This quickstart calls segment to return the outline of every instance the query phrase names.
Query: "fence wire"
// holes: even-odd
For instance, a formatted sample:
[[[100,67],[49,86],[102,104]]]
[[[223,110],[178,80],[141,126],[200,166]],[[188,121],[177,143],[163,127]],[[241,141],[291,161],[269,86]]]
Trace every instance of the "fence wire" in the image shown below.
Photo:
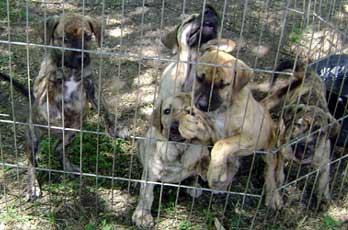
[[[14,1],[7,0],[0,2],[0,73],[11,77],[9,84],[0,82],[0,229],[136,229],[132,214],[136,208],[140,186],[156,186],[151,212],[156,229],[261,229],[271,228],[290,229],[310,227],[314,229],[322,228],[323,219],[329,216],[338,226],[345,226],[348,214],[342,198],[346,199],[347,175],[348,168],[346,150],[347,137],[340,145],[337,139],[331,141],[331,161],[315,169],[289,160],[285,165],[285,182],[277,187],[284,202],[282,211],[275,211],[265,205],[264,164],[262,160],[265,156],[278,154],[282,149],[290,147],[296,148],[301,141],[320,135],[334,126],[334,121],[314,131],[309,130],[301,136],[276,146],[270,150],[259,150],[254,146],[249,157],[240,158],[241,167],[227,190],[210,189],[206,180],[196,175],[181,181],[155,181],[143,176],[151,174],[138,157],[139,143],[164,141],[146,135],[146,131],[157,123],[152,114],[158,104],[161,76],[167,65],[192,65],[194,70],[198,65],[233,68],[229,65],[205,63],[194,60],[180,60],[179,56],[164,48],[160,41],[164,34],[194,13],[204,15],[208,4],[212,5],[220,16],[219,36],[233,40],[237,43],[232,55],[248,64],[255,73],[249,85],[255,98],[269,96],[272,92],[269,83],[277,73],[291,79],[293,71],[274,71],[275,67],[284,59],[307,60],[308,68],[315,65],[310,62],[323,59],[332,54],[347,54],[348,2],[323,0],[301,1],[296,0],[268,1],[249,0],[241,1],[197,1],[134,0]],[[91,57],[91,73],[96,87],[97,107],[77,117],[66,117],[62,114],[61,125],[57,125],[49,118],[44,122],[33,122],[42,116],[34,108],[37,98],[33,98],[34,80],[44,64],[48,65],[48,55],[55,52],[62,52],[57,68],[66,69],[65,53],[77,52]],[[100,22],[101,31],[100,46],[89,49],[84,48],[86,34],[82,33],[82,45],[78,47],[67,47],[50,44],[46,39],[51,31],[46,21],[56,15],[66,15],[70,13],[83,14],[83,23],[90,18],[97,18]],[[40,129],[43,135],[39,138],[38,162],[35,166],[43,195],[34,202],[26,201],[28,160],[25,152],[35,145],[35,137],[26,142],[27,129]],[[330,192],[333,200],[343,213],[340,217],[330,217],[330,203],[322,206],[315,189],[320,179],[320,172],[330,166]],[[328,101],[336,95],[339,99],[334,102],[332,116],[344,111],[337,120],[341,125],[339,132],[344,132],[348,101],[344,93],[345,81],[344,77],[337,93],[332,87],[328,91]],[[115,115],[113,122],[121,129],[127,129],[129,134],[127,138],[110,137],[103,122],[103,100],[104,95],[109,110]],[[198,144],[174,142],[167,137],[165,156],[169,154],[171,144],[188,148]],[[16,92],[14,79],[27,87],[29,97],[25,98]],[[82,83],[87,77],[85,71],[89,64],[82,58],[79,76]],[[54,151],[61,138],[63,166]],[[67,127],[65,122],[70,119],[78,119],[79,127]],[[73,171],[65,167],[66,159],[70,159],[79,170]],[[51,107],[51,90],[44,98],[48,112]],[[64,111],[66,104],[63,96],[57,104]],[[203,193],[200,197],[191,196],[183,192]],[[61,87],[63,95],[67,83],[63,77]],[[81,95],[87,89],[84,85],[80,87]],[[201,147],[211,150],[213,143]],[[241,126],[242,132],[245,121],[244,116]],[[70,144],[70,135],[76,136]],[[282,79],[280,85],[285,84],[287,80]],[[65,41],[65,35],[57,39]],[[297,125],[292,121],[290,129]],[[202,28],[204,21],[203,16],[200,23]],[[286,113],[284,105],[281,114]],[[198,45],[202,36],[200,31]]]

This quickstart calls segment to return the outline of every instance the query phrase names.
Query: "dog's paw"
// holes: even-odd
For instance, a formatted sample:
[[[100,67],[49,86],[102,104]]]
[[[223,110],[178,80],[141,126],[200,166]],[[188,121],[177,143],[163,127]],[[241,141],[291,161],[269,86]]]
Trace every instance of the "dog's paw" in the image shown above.
[[[106,130],[110,137],[117,137],[117,131],[116,127],[111,123],[113,122],[106,122],[105,127],[106,125]]]
[[[235,176],[238,171],[239,167],[239,161],[236,159],[228,164],[227,163],[224,158],[222,158],[222,162],[219,160],[213,159],[211,160],[208,168],[207,177],[208,182],[209,186],[210,187],[214,189],[225,191],[228,187],[233,181]]]
[[[70,172],[80,172],[80,168],[76,165],[72,163],[68,160],[66,159],[64,163],[64,170]]]
[[[150,211],[141,209],[142,208],[137,208],[134,212],[132,216],[132,220],[138,228],[143,228],[150,229],[150,228],[154,227],[154,223],[153,218]]]
[[[28,187],[28,190],[26,196],[26,200],[29,202],[33,201],[37,199],[42,195],[41,190],[38,184],[31,186]]]
[[[190,195],[191,197],[196,198],[200,197],[201,196],[203,192],[202,193],[202,189],[198,188],[194,189],[186,189],[186,193]]]
[[[283,205],[283,201],[281,196],[278,190],[274,191],[273,190],[272,194],[267,195],[265,201],[266,206],[267,206],[273,209],[274,210],[279,210],[281,209]]]
[[[117,137],[118,131],[115,123],[116,119],[115,120],[115,115],[111,113],[105,113],[104,116],[105,128],[108,134],[112,137]]]
[[[117,136],[120,138],[125,139],[129,138],[130,134],[130,132],[128,128],[126,127],[122,128],[117,131],[116,137]]]
[[[186,139],[192,139],[196,137],[197,137],[199,128],[198,127],[198,123],[197,118],[193,116],[190,114],[186,114],[182,116],[179,123],[179,131],[182,137],[183,137]]]
[[[129,138],[130,134],[130,132],[127,127],[119,128],[114,125],[113,122],[109,121],[110,122],[106,122],[106,130],[111,137],[116,138],[120,138],[125,139]]]

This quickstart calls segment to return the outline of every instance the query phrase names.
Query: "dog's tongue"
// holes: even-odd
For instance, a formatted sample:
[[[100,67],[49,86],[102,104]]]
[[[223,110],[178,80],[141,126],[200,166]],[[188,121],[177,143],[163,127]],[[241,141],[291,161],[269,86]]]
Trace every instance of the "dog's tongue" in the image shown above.
[[[296,146],[295,157],[299,160],[303,160],[304,154],[305,154],[304,151],[305,151],[304,146],[300,145],[298,145]]]
[[[178,129],[179,128],[170,128],[170,136],[169,134],[170,138],[169,136],[170,141],[183,141],[184,139],[181,135]]]
[[[198,29],[194,31],[194,32],[190,34],[188,41],[188,45],[191,47],[192,47],[198,43],[198,38],[200,29],[199,31],[199,26]]]

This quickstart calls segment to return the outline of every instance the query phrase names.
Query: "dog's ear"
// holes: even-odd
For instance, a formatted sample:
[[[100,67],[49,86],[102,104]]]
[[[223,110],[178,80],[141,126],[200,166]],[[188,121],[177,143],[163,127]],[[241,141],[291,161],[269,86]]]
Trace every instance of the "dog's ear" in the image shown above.
[[[158,102],[160,103],[156,103],[154,110],[152,114],[152,123],[155,128],[161,132],[162,132],[162,127],[163,129],[162,125],[161,120],[162,101]]]
[[[233,51],[236,46],[236,44],[233,40],[227,39],[223,39],[219,38],[221,39],[214,39],[209,41],[205,44],[202,45],[201,49],[204,51],[208,51],[214,49],[226,52],[228,53]]]
[[[92,31],[95,36],[98,47],[101,47],[102,29],[102,28],[100,20],[97,19],[89,16],[85,16],[87,21],[90,26]]]
[[[164,46],[169,49],[173,51],[174,54],[177,51],[178,47],[177,35],[179,27],[180,26],[176,26],[175,28],[167,33],[162,37],[161,36],[161,41]]]
[[[233,85],[233,89],[235,92],[239,92],[251,79],[253,75],[253,71],[245,64],[239,61],[236,63],[232,63],[236,66],[232,69],[234,76]],[[234,60],[233,62],[235,62]]]
[[[43,42],[45,45],[49,45],[54,38],[54,34],[55,30],[56,29],[59,22],[60,18],[59,16],[51,16],[53,17],[48,17],[44,23],[42,30],[42,38]]]

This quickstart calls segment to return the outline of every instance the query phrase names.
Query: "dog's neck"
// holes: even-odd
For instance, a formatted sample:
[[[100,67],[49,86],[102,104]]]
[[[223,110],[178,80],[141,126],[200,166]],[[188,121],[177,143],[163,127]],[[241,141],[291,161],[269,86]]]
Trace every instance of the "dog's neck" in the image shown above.
[[[183,71],[185,78],[184,83],[182,87],[182,91],[184,92],[188,92],[192,91],[194,78],[194,71],[195,73],[193,62],[194,64],[197,60],[198,54],[198,49],[194,47],[195,48],[190,48],[187,46],[182,46],[179,52],[179,59],[180,63],[179,64],[183,70]]]
[[[42,61],[40,71],[45,71],[41,73],[39,73],[38,77],[42,76],[43,77],[47,77],[48,75],[53,76],[55,76],[55,79],[50,79],[53,80],[58,80],[62,78],[68,78],[73,75],[79,77],[83,78],[91,76],[92,74],[91,66],[90,65],[86,65],[81,69],[76,69],[67,67],[61,64],[61,61],[57,62],[55,58],[50,55],[49,55]],[[60,74],[55,74],[57,73],[62,73]],[[60,76],[65,76],[63,77],[58,77]]]
[[[76,80],[81,80],[82,78],[86,78],[91,76],[92,74],[91,68],[89,64],[88,66],[84,66],[84,68],[82,69],[76,69],[68,68],[63,66],[59,67],[58,68],[57,70],[62,72],[62,76],[63,75],[65,80],[69,79],[72,77]]]

